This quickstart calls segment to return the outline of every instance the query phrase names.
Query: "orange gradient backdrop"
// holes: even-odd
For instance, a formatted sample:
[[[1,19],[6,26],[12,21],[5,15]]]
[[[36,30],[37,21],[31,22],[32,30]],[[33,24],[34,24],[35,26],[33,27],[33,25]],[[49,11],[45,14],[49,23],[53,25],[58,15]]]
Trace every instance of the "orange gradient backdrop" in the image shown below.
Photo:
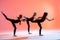
[[[59,30],[60,28],[60,0],[0,0],[0,10],[1,11],[2,11],[7,15],[7,17],[11,18],[12,19],[17,19],[18,15],[21,14],[24,16],[31,17],[32,16],[34,12],[38,12],[37,13],[36,19],[37,17],[41,17],[45,11],[49,13],[48,14],[47,18],[51,18],[49,19],[54,18],[54,20],[49,22],[50,21],[44,20],[46,21],[42,23],[42,25],[43,29],[48,30]],[[0,11],[0,28],[0,32],[5,31],[9,31],[13,30],[13,27],[11,23],[5,19],[5,18],[1,13],[1,12]],[[22,22],[21,25],[17,24],[16,23],[17,29],[18,30],[27,30],[27,26],[26,22]],[[38,30],[39,28],[37,24],[35,23],[31,23],[30,21],[30,24],[31,28],[29,29],[34,30]]]

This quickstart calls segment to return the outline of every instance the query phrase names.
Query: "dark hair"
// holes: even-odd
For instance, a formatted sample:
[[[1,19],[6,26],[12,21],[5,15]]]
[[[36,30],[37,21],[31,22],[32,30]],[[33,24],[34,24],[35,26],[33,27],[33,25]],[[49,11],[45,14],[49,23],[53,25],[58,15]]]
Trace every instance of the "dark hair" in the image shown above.
[[[34,16],[38,13],[34,12]]]
[[[48,15],[48,13],[46,12],[44,12],[44,15]]]
[[[20,18],[22,18],[22,15],[19,15]]]
[[[18,19],[22,18],[22,17],[21,13],[18,18]]]

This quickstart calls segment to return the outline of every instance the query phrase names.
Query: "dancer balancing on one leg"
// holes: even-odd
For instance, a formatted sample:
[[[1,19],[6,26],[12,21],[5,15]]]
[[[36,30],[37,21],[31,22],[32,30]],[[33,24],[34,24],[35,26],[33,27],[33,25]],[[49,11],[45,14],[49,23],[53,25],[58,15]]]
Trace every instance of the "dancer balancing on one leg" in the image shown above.
[[[24,16],[25,19],[28,26],[28,34],[32,34],[30,32],[30,26],[29,21],[35,20],[34,19],[35,15],[36,17],[36,12],[34,12],[33,16],[29,18]]]
[[[46,12],[43,13],[45,14],[41,17],[36,18],[38,19],[32,21],[33,23],[37,23],[40,29],[39,30],[39,36],[44,36],[40,34],[42,33],[41,32],[42,28],[41,23],[45,21],[46,18],[48,21],[51,21],[55,19],[48,19],[47,17],[48,13]]]
[[[22,15],[19,15],[19,18],[18,16],[16,20],[14,19],[12,19],[8,18],[1,10],[1,12],[6,19],[12,23],[14,29],[14,33],[13,33],[15,37],[16,35],[15,36],[16,31],[16,27],[15,23],[19,23],[20,22],[21,24],[21,20],[20,20],[22,17]]]

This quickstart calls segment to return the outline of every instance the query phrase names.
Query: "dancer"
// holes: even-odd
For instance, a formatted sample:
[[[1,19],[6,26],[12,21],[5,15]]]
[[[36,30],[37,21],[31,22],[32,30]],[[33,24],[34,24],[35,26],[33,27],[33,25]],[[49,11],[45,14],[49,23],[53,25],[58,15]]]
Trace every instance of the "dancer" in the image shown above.
[[[14,19],[12,19],[8,18],[1,10],[1,12],[6,19],[12,23],[14,29],[14,33],[13,33],[15,37],[16,35],[15,36],[16,31],[16,27],[15,23],[19,23],[20,22],[21,24],[21,20],[20,20],[22,17],[22,15],[19,15],[19,18],[18,16],[16,20]]]
[[[33,16],[29,18],[24,16],[25,19],[28,26],[28,34],[32,34],[30,32],[30,26],[29,21],[35,20],[34,19],[35,15],[36,17],[36,12],[34,12]]]
[[[55,19],[51,19],[51,20],[47,18],[48,13],[46,12],[43,13],[45,14],[41,17],[36,18],[38,19],[32,21],[33,23],[37,23],[40,29],[39,30],[39,36],[44,36],[40,34],[42,33],[41,32],[42,28],[41,23],[45,21],[46,18],[48,21],[51,21]]]

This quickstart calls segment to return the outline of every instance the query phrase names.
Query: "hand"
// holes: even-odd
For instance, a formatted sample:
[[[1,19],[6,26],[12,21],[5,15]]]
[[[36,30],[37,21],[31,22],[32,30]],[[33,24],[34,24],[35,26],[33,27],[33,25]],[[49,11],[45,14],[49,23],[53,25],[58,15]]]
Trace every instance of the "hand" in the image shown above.
[[[19,25],[21,25],[21,22],[19,22]]]
[[[55,18],[51,19],[54,20],[54,19]]]
[[[50,20],[49,21],[55,20],[54,19],[54,18]]]
[[[22,21],[25,21],[25,19],[22,19]]]

